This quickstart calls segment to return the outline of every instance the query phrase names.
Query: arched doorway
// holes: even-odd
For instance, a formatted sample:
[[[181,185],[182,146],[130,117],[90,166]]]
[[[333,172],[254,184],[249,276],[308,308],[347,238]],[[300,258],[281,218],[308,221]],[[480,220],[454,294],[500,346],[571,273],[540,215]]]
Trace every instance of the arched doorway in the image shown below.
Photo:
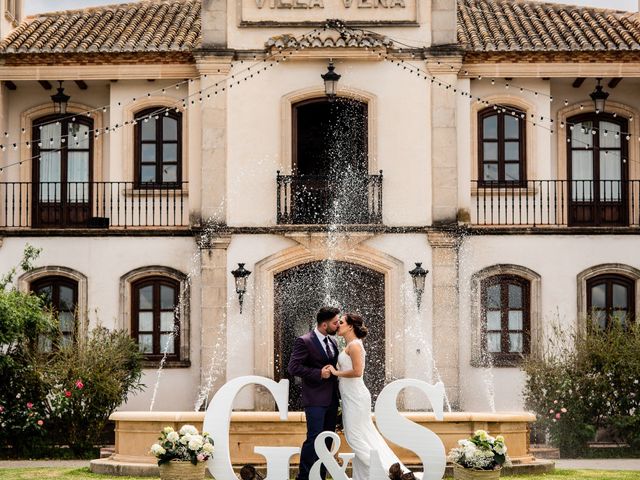
[[[348,262],[325,260],[303,264],[289,269],[275,275],[274,284],[274,350],[275,379],[289,378],[290,382],[289,410],[301,410],[299,382],[289,376],[286,370],[294,339],[315,327],[315,314],[322,305],[335,305],[342,311],[357,312],[363,316],[369,329],[369,334],[365,340],[367,354],[365,381],[371,392],[374,399],[383,387],[385,378],[385,279],[382,273]]]
[[[369,223],[368,197],[369,193],[368,156],[368,104],[353,99],[340,97],[332,101],[322,97],[298,102],[292,106],[292,199],[292,222],[298,224],[354,224]]]

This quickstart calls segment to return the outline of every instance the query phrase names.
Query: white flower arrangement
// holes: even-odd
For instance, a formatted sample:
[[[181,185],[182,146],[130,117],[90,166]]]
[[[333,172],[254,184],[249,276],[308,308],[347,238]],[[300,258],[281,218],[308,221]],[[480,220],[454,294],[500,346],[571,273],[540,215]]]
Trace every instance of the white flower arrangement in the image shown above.
[[[491,436],[484,430],[477,430],[473,436],[468,439],[458,440],[458,447],[453,448],[448,455],[448,460],[464,468],[480,470],[493,470],[501,468],[504,465],[510,466],[510,461],[507,454],[507,447],[504,441],[504,437],[500,435],[495,438]]]
[[[214,450],[213,440],[205,431],[201,436],[195,427],[191,425],[183,425],[177,433],[172,427],[166,427],[162,430],[159,442],[152,445],[150,451],[158,460],[158,466],[173,460],[182,461],[188,461],[195,465],[199,462],[207,461],[212,455]]]

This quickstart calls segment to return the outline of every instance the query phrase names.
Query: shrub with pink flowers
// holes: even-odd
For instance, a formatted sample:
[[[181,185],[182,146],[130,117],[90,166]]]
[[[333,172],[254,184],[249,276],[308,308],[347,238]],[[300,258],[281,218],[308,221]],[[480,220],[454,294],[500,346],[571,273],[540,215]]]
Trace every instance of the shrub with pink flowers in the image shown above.
[[[524,394],[526,405],[537,414],[537,425],[546,430],[552,443],[560,448],[562,455],[583,455],[589,453],[588,442],[599,440],[629,445],[629,448],[620,450],[625,454],[640,452],[640,353],[640,326],[637,322],[626,326],[614,325],[605,331],[589,328],[586,334],[570,337],[557,332],[548,351],[525,362],[524,368],[528,376]]]
[[[18,291],[14,281],[19,270],[28,271],[39,254],[39,249],[27,246],[21,264],[0,278],[0,394],[0,449],[6,455],[25,457],[51,455],[51,449],[65,445],[76,455],[81,455],[93,449],[111,413],[128,398],[129,394],[142,388],[140,381],[142,369],[141,357],[136,344],[126,331],[112,331],[99,327],[87,333],[79,331],[73,344],[58,344],[60,334],[55,312],[48,311],[43,300],[35,295]],[[54,347],[51,351],[39,350],[39,341],[47,337]]]

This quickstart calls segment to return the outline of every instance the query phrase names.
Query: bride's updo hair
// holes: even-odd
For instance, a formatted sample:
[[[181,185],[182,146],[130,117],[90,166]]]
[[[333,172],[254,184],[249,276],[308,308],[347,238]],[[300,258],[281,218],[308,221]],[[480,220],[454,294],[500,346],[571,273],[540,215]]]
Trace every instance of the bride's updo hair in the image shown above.
[[[345,316],[345,320],[347,324],[353,327],[353,331],[357,338],[361,339],[365,338],[368,332],[367,328],[364,324],[364,322],[361,316],[357,314],[353,313],[346,313]]]

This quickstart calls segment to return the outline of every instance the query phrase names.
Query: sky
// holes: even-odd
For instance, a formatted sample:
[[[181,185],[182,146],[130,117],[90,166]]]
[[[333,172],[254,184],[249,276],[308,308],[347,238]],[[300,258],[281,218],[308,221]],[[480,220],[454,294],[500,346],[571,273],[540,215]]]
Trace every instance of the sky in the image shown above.
[[[127,3],[132,0],[30,0],[24,0],[25,10],[27,15],[54,10],[62,10],[80,8],[91,6],[119,3]],[[634,11],[638,10],[638,0],[546,0],[555,3],[563,3],[616,9]]]

